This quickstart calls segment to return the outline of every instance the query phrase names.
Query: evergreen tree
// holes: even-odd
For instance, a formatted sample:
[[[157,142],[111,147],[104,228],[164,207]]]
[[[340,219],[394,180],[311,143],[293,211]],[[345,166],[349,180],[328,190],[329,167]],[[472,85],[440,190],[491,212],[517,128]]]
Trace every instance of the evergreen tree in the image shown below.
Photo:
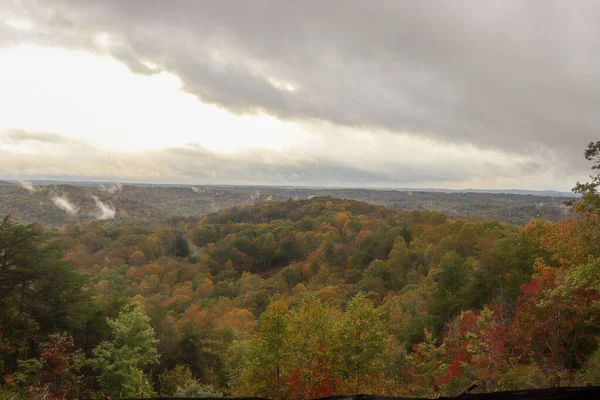
[[[101,343],[93,352],[95,357],[92,361],[92,365],[100,372],[99,380],[103,388],[113,395],[119,397],[141,397],[153,393],[143,369],[157,364],[159,359],[156,347],[158,342],[154,337],[154,329],[149,325],[150,319],[138,306],[124,308],[115,319],[108,319],[107,321],[112,330],[112,339]]]
[[[59,330],[70,331],[82,316],[81,311],[85,298],[81,289],[85,282],[83,276],[76,271],[70,263],[62,260],[59,246],[45,235],[43,231],[32,225],[21,225],[13,222],[7,217],[0,221],[0,342],[0,375],[12,372],[16,369],[18,356],[25,354],[30,358],[39,356],[40,344],[47,335]]]

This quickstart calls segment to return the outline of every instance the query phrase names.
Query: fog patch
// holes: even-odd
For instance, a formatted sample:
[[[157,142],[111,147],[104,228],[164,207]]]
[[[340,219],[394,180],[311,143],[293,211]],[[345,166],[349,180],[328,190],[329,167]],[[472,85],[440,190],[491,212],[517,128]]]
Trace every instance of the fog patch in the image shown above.
[[[572,215],[572,211],[571,207],[564,204],[565,203],[560,203],[558,206],[562,219],[566,219],[571,217]]]
[[[120,183],[116,183],[112,185],[103,185],[105,184],[100,185],[100,189],[112,195],[120,193],[122,191],[123,185]]]
[[[257,192],[251,193],[249,195],[250,199],[254,201],[258,200],[260,197],[260,191],[258,190],[255,191]]]
[[[57,207],[64,211],[69,215],[71,216],[75,216],[79,212],[79,208],[69,201],[66,196],[55,196],[51,199]]]
[[[23,181],[19,180],[18,182],[20,185],[22,187],[27,190],[31,192],[35,192],[37,191],[37,187],[36,189],[31,182],[27,181]]]
[[[92,196],[93,200],[95,201],[96,205],[100,212],[100,215],[96,217],[98,218],[96,219],[103,220],[114,219],[116,214],[116,210],[108,205],[107,205],[101,201],[98,197],[94,196]]]

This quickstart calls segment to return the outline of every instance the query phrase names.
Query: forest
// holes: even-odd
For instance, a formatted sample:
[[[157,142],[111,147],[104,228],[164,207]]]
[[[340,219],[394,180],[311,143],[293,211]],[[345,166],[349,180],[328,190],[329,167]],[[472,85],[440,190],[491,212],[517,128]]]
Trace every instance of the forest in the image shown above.
[[[258,396],[276,399],[302,399],[354,393],[422,397],[453,395],[476,380],[479,392],[558,386],[600,385],[600,201],[598,177],[573,189],[584,196],[572,206],[576,215],[555,223],[535,218],[523,227],[483,218],[448,217],[437,211],[406,211],[329,196],[298,200],[266,201],[234,207],[204,216],[168,216],[76,222],[59,227],[19,223],[7,215],[0,224],[0,398],[47,399],[94,399],[139,398],[163,395],[186,397],[233,397]]]
[[[540,218],[554,222],[572,216],[571,210],[563,204],[568,194],[559,192],[509,192],[497,193],[469,191],[459,192],[450,192],[418,190],[391,190],[254,186],[162,185],[83,182],[76,183],[39,181],[35,182],[0,181],[0,216],[11,214],[15,222],[28,223],[39,223],[53,228],[78,222],[112,218],[161,219],[170,216],[190,216],[201,217],[222,209],[268,201],[296,200],[330,196],[334,198],[355,200],[402,210],[435,210],[454,218],[462,217],[493,219],[524,226],[533,218]]]

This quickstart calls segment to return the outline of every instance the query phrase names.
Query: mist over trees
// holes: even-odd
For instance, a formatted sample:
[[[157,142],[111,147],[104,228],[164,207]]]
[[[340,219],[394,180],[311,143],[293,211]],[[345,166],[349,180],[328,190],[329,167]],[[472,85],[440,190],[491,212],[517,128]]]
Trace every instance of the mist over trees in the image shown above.
[[[518,191],[503,193],[412,190],[376,190],[372,189],[256,187],[216,186],[149,185],[135,184],[106,186],[105,184],[91,183],[84,184],[48,183],[34,185],[30,182],[0,182],[0,216],[11,214],[15,222],[26,223],[39,223],[47,226],[57,227],[78,222],[112,219],[129,219],[131,223],[139,223],[144,217],[149,220],[188,217],[200,218],[223,209],[250,205],[261,202],[309,199],[313,197],[329,197],[355,200],[402,210],[436,210],[450,217],[457,218],[463,217],[489,219],[521,225],[527,224],[531,218],[540,218],[554,222],[573,216],[571,209],[563,204],[565,198],[562,192],[534,192]]]

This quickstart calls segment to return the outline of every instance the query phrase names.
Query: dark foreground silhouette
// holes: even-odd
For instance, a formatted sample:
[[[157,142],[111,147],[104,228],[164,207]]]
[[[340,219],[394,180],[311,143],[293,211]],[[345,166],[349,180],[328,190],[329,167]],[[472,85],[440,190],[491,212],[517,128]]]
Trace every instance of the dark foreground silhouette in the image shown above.
[[[600,399],[600,386],[592,387],[571,387],[538,389],[475,394],[467,393],[452,397],[439,397],[440,400],[447,399],[476,400],[498,400],[502,399],[519,400],[549,400],[586,399]],[[358,395],[345,395],[325,397],[317,400],[424,400],[416,398],[405,398],[376,396],[360,394]],[[163,399],[176,400],[190,400],[199,398],[163,397],[154,397],[146,400],[159,400]],[[216,400],[270,400],[263,398],[255,398],[247,398],[213,399]]]

